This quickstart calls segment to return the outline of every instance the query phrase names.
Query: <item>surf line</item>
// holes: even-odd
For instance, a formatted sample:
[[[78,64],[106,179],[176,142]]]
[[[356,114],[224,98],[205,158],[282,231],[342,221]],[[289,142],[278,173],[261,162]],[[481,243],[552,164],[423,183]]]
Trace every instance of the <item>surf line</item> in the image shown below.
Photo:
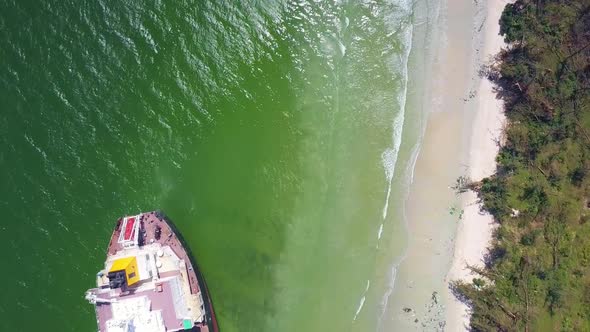
[[[370,287],[370,280],[367,280],[366,288],[365,289],[363,293],[360,301],[353,319],[353,322],[356,321],[356,320],[364,305],[366,299],[366,295]]]
[[[400,111],[395,117],[393,123],[393,133],[392,135],[393,147],[386,149],[382,154],[382,164],[385,170],[385,174],[387,183],[387,192],[382,213],[382,221],[378,229],[376,249],[378,249],[381,238],[383,234],[385,222],[388,212],[394,173],[399,153],[403,131],[403,127],[405,119],[405,106],[407,90],[407,65],[410,47],[409,46],[404,57],[400,56],[403,67],[404,86],[403,93],[397,96],[400,107]],[[382,300],[383,310],[379,318],[379,324],[380,324],[383,313],[393,289],[397,272],[397,268],[399,261],[392,266],[390,274],[390,282]],[[362,309],[366,299],[366,295],[370,286],[369,280],[367,280],[367,286],[362,296],[358,307],[353,319],[355,322]],[[410,29],[410,41],[412,32]]]
[[[387,192],[382,212],[382,219],[377,234],[376,250],[378,250],[380,241],[382,237],[388,213],[394,174],[400,150],[405,119],[406,104],[408,85],[408,61],[412,47],[413,29],[411,22],[402,23],[394,33],[401,35],[406,46],[403,53],[399,55],[399,62],[402,76],[403,88],[401,92],[397,94],[397,99],[399,107],[399,113],[394,117],[392,125],[392,146],[385,149],[381,156],[383,166],[387,183]],[[389,285],[382,298],[382,309],[378,319],[378,331],[390,297],[393,291],[397,274],[397,268],[401,262],[405,257],[405,252],[397,261],[393,263],[389,275]],[[366,295],[370,287],[370,280],[367,280],[367,284],[361,298],[356,312],[353,319],[353,323],[357,319],[363,307],[366,300]],[[413,12],[411,1],[405,0],[398,0],[400,8],[405,9],[403,12],[408,18]]]
[[[407,46],[404,53],[400,55],[400,59],[403,82],[403,93],[397,95],[400,108],[400,113],[394,118],[393,125],[393,147],[384,151],[382,155],[382,161],[385,169],[386,177],[388,183],[386,199],[382,213],[383,221],[378,233],[378,238],[377,249],[383,230],[383,225],[386,219],[388,211],[394,173],[396,167],[403,131],[403,127],[405,120],[406,102],[408,86],[408,62],[410,54],[412,48],[413,28],[412,24],[401,25],[398,31],[403,37]],[[406,254],[404,249],[404,253],[393,263],[389,272],[389,284],[382,298],[381,305],[381,312],[378,318],[377,330],[380,331],[383,320],[391,294],[393,293],[399,265],[405,258]],[[406,1],[406,9],[408,14],[411,14],[412,9]],[[406,219],[404,211],[402,217],[404,221]]]

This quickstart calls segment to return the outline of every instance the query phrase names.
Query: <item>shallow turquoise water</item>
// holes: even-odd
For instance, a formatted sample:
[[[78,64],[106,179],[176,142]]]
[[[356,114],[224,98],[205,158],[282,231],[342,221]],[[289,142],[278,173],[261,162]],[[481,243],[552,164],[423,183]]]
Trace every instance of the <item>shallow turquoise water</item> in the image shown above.
[[[395,213],[398,190],[394,181],[386,218],[383,212],[405,116],[403,109],[411,22],[409,5],[399,2],[290,2],[176,1],[0,1],[0,104],[0,155],[1,193],[4,273],[0,274],[4,292],[0,300],[0,330],[94,331],[93,308],[84,302],[83,292],[93,286],[95,272],[101,267],[113,223],[121,215],[162,208],[184,233],[208,282],[223,331],[306,331],[375,330],[391,280],[391,267],[403,246],[403,232]]]

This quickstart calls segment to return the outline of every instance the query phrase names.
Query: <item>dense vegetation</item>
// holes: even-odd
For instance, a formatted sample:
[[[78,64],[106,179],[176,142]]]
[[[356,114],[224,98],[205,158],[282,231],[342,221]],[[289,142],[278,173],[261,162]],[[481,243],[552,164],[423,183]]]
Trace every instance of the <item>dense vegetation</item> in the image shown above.
[[[508,122],[501,144],[496,174],[476,185],[485,209],[491,213],[499,224],[484,267],[470,267],[480,276],[471,283],[455,282],[455,289],[472,307],[471,328],[478,331],[590,331],[590,57],[590,0],[519,0],[506,6],[500,21],[501,32],[509,46],[499,55],[497,61],[489,70],[489,75],[496,83],[498,94],[503,98]]]

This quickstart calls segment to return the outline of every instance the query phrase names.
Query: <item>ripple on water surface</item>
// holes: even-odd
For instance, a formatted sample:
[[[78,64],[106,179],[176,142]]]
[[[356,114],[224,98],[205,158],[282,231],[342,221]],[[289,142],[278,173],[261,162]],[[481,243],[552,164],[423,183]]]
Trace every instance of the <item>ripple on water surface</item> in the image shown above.
[[[161,208],[176,222],[204,271],[224,331],[287,331],[302,330],[375,329],[396,252],[389,251],[395,241],[395,213],[386,215],[388,202],[398,198],[390,189],[401,143],[411,31],[409,7],[400,2],[374,3],[291,1],[248,4],[230,1],[57,1],[35,2],[6,0],[0,3],[0,53],[6,68],[0,72],[0,98],[6,111],[0,115],[0,170],[4,187],[0,199],[6,220],[0,227],[11,237],[2,243],[7,270],[19,272],[0,276],[6,292],[0,300],[1,330],[94,330],[93,308],[83,302],[83,292],[94,283],[94,273],[104,262],[104,251],[115,220],[122,215]]]

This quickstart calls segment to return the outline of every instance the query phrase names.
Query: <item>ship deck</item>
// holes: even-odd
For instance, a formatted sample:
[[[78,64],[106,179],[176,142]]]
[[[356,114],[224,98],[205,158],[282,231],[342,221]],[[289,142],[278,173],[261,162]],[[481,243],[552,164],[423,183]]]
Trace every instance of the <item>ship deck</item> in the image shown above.
[[[198,279],[191,261],[190,257],[184,248],[179,238],[164,217],[155,212],[150,212],[140,215],[141,231],[139,235],[139,241],[140,245],[154,243],[158,243],[164,246],[169,246],[180,259],[185,261],[187,266],[187,271],[189,278],[189,282],[192,294],[197,294],[200,290]],[[117,241],[122,230],[121,227],[122,219],[118,220],[116,228],[112,235],[108,250],[108,255],[113,255],[124,249]],[[162,230],[159,239],[156,238],[156,231],[158,227]]]
[[[110,298],[128,299],[145,296],[151,301],[152,310],[162,310],[162,317],[167,330],[182,330],[182,320],[178,319],[174,314],[172,299],[170,295],[171,288],[166,279],[174,274],[181,274],[187,277],[190,289],[190,293],[196,295],[201,293],[205,310],[205,321],[212,325],[206,324],[196,327],[196,331],[209,332],[217,332],[217,323],[206,288],[202,290],[200,285],[204,285],[204,280],[199,281],[200,275],[189,254],[184,248],[182,240],[175,231],[172,225],[163,214],[156,211],[139,214],[140,229],[138,238],[139,248],[145,245],[159,244],[163,247],[169,247],[180,260],[185,262],[186,271],[166,272],[159,275],[160,281],[156,282],[159,291],[136,291],[132,289],[126,293],[122,293],[118,289]],[[110,257],[125,249],[118,241],[122,230],[123,217],[117,221],[115,229],[111,237],[107,252]],[[106,323],[112,316],[111,304],[97,304],[96,311],[100,331],[106,331]]]
[[[116,299],[129,299],[138,298],[144,296],[151,302],[151,309],[154,311],[161,310],[163,321],[167,331],[173,331],[182,330],[183,320],[177,318],[172,309],[174,306],[171,294],[172,290],[169,282],[164,281],[160,283],[160,290],[156,292],[152,290],[148,290],[137,292],[130,292],[127,294],[122,294],[121,292],[117,292],[112,296],[107,299],[111,300]],[[104,304],[97,304],[96,311],[99,323],[99,331],[106,331],[106,322],[113,317],[111,308],[111,304],[106,303]],[[208,328],[206,326],[199,328],[201,329],[197,331],[208,332]]]

